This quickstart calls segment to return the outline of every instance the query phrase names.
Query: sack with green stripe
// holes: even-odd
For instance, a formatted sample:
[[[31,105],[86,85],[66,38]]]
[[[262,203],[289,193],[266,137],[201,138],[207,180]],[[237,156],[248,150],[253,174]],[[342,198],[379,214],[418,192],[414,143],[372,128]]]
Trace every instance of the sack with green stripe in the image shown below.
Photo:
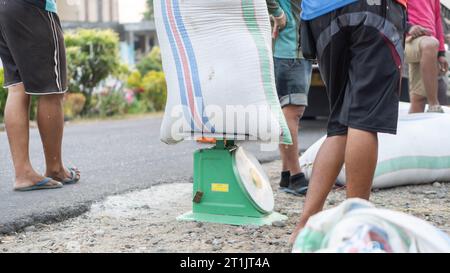
[[[168,87],[168,98],[161,130],[161,140],[167,143],[176,143],[185,139],[195,139],[199,137],[208,137],[283,143],[291,144],[291,137],[278,100],[274,78],[272,53],[271,26],[265,0],[154,0],[155,22],[162,55],[163,65]]]
[[[415,217],[399,212],[378,208],[366,200],[358,199],[348,199],[338,206],[321,212],[311,217],[293,245],[292,253],[450,253],[450,237],[445,233],[427,222]]]
[[[436,182],[450,182],[450,114],[442,114],[425,113],[421,114],[401,114],[399,118],[398,129],[397,135],[379,134],[379,156],[373,184],[373,188],[385,188],[406,185],[422,184]],[[316,155],[325,138],[325,136],[313,145],[301,156],[300,161],[301,166],[308,178],[310,178]],[[338,177],[338,184],[345,185],[345,165]]]

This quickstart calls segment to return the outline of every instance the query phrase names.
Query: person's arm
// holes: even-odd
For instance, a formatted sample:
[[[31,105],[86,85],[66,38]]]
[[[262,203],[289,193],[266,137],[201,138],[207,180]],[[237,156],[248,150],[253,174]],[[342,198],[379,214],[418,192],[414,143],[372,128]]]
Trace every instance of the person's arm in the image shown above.
[[[442,21],[441,12],[440,0],[435,0],[436,4],[435,17],[436,23],[435,21],[436,27],[436,37],[439,41],[440,45],[439,52],[439,56],[445,56],[445,38],[443,30],[443,25]]]
[[[279,31],[285,28],[286,24],[287,23],[285,14],[278,2],[278,0],[266,0],[267,8],[268,6],[269,13],[273,18],[274,23],[273,27],[272,34],[273,39],[276,39],[278,37]]]
[[[284,13],[277,0],[266,0],[266,3],[268,8],[269,14],[275,17],[279,17],[283,15],[283,13]]]
[[[444,33],[443,30],[443,23],[441,15],[441,11],[440,0],[436,0],[436,8],[435,13],[436,23],[435,21],[436,27],[436,37],[439,41],[440,45],[438,56],[438,60],[440,65],[440,68],[442,73],[446,73],[447,72],[449,67],[448,62],[446,58],[445,39]]]

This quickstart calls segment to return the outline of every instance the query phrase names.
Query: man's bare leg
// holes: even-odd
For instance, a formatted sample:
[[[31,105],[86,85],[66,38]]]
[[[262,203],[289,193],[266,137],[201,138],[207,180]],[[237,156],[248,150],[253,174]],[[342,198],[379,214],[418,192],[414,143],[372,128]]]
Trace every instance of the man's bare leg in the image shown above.
[[[305,226],[309,218],[322,210],[326,199],[329,193],[332,189],[341,170],[344,163],[347,138],[344,134],[343,136],[336,136],[328,137],[322,145],[315,160],[311,178],[304,206],[300,221],[293,232],[291,239],[292,243],[296,238],[301,229]]]
[[[369,132],[351,128],[349,128],[345,155],[346,177],[347,198],[360,198],[369,200],[378,157],[378,140],[377,133]]]
[[[438,64],[437,59],[439,48],[439,41],[433,37],[426,37],[421,40],[420,45],[421,57],[420,64],[422,79],[425,89],[427,96],[428,104],[431,106],[439,105],[438,96],[438,82],[439,68]]]
[[[282,161],[282,171],[290,171],[291,175],[295,175],[301,173],[301,170],[299,162],[299,149],[298,136],[299,124],[300,120],[303,115],[305,110],[304,106],[289,105],[282,108],[292,137],[293,145],[279,145],[280,153]]]
[[[67,178],[72,178],[72,176],[64,166],[62,159],[62,143],[64,127],[63,100],[63,94],[56,94],[54,95],[47,95],[39,97],[37,117],[38,125],[44,150],[46,163],[46,176],[54,178],[61,181]],[[77,171],[78,179],[80,174]]]
[[[8,96],[5,109],[5,124],[11,152],[13,162],[15,171],[15,183],[14,188],[24,188],[35,185],[39,182],[45,179],[45,177],[39,174],[33,169],[29,156],[29,120],[30,96],[26,94],[23,84],[19,84],[12,87],[8,88]],[[54,185],[59,184],[55,181],[51,181],[46,185]]]
[[[377,134],[370,132],[349,128],[347,136],[334,137],[328,138],[322,146],[315,161],[310,185],[306,199],[303,212],[299,223],[296,227],[290,239],[292,244],[301,230],[306,224],[309,218],[322,210],[326,199],[334,184],[344,162],[346,166],[346,174],[347,198],[357,198],[369,199],[378,156],[378,141]]]
[[[410,96],[411,104],[409,113],[411,114],[416,113],[422,113],[425,111],[426,101],[427,99],[424,97],[419,95],[413,94],[415,93],[410,93]]]

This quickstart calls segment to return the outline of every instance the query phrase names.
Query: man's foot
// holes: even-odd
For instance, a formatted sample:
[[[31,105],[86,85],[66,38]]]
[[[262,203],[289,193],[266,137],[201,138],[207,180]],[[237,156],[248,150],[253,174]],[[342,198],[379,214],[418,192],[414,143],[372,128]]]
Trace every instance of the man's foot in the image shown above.
[[[290,177],[290,181],[289,186],[285,191],[288,193],[293,194],[297,196],[306,195],[308,188],[309,183],[306,179],[304,173],[300,173]]]
[[[30,171],[30,172],[19,177],[16,177],[14,188],[15,191],[26,191],[42,189],[50,189],[61,188],[63,185],[59,182],[44,176],[40,175],[34,171]]]
[[[302,223],[298,223],[300,224],[297,224],[292,233],[290,237],[289,242],[290,245],[294,245],[294,244],[305,225]]]
[[[290,171],[284,171],[282,172],[281,173],[281,177],[279,185],[280,185],[280,189],[283,190],[287,189],[289,186],[290,180],[291,174],[290,176]]]
[[[445,113],[444,110],[441,105],[430,105],[427,111],[429,113]]]
[[[73,184],[78,183],[81,177],[81,173],[78,168],[73,167],[68,169],[67,168],[63,168],[62,170],[55,172],[51,172],[47,171],[46,176],[64,184]]]

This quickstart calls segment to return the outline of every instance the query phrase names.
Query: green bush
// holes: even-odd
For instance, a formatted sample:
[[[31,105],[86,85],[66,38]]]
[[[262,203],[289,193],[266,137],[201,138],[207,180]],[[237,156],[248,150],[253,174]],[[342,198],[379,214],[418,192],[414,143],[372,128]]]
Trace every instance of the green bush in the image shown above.
[[[138,91],[143,89],[142,84],[142,76],[141,74],[137,69],[129,74],[127,81],[127,87],[133,90]]]
[[[150,105],[149,110],[156,111],[160,111],[164,109],[166,103],[167,97],[167,88],[165,76],[163,72],[151,71],[145,75],[142,80],[143,90],[144,90],[141,96],[143,100],[149,101]]]
[[[118,34],[111,30],[80,29],[72,32],[68,32],[65,37],[67,57],[69,85],[69,90],[81,92],[86,96],[86,103],[82,113],[85,114],[89,111],[89,107],[93,105],[91,102],[94,89],[100,82],[110,76],[118,73],[117,70],[124,68],[120,66],[119,47],[119,39]]]
[[[139,104],[139,110],[145,109],[145,112],[160,111],[164,109],[166,103],[167,97],[167,87],[165,77],[163,72],[157,71],[151,71],[146,74],[142,78],[140,71],[133,71],[129,76],[127,82],[127,87],[133,90],[137,101]],[[137,107],[136,105],[131,107]]]
[[[160,48],[158,47],[153,47],[152,51],[139,62],[136,66],[139,71],[142,75],[146,75],[148,72],[153,71],[161,71],[162,69],[162,62]]]
[[[0,68],[0,121],[3,121],[5,107],[7,96],[7,91],[4,87],[3,89],[4,79],[3,69]]]
[[[130,114],[138,114],[145,113],[149,111],[149,105],[146,101],[140,100],[136,100],[131,104],[127,106],[127,113]]]
[[[81,93],[68,93],[65,95],[64,102],[64,116],[69,119],[72,119],[80,115],[80,114],[83,109],[86,102],[86,100],[85,96]]]
[[[167,97],[167,88],[164,74],[162,71],[162,63],[160,50],[158,47],[154,47],[148,55],[137,64],[137,70],[131,72],[128,76],[127,83],[127,87],[134,91],[136,101],[131,104],[128,113],[159,111],[163,110],[165,106]]]
[[[127,111],[127,104],[124,98],[123,92],[119,91],[110,91],[110,92],[98,94],[94,95],[93,102],[95,105],[92,112],[101,117],[110,117],[116,115],[124,115]]]

